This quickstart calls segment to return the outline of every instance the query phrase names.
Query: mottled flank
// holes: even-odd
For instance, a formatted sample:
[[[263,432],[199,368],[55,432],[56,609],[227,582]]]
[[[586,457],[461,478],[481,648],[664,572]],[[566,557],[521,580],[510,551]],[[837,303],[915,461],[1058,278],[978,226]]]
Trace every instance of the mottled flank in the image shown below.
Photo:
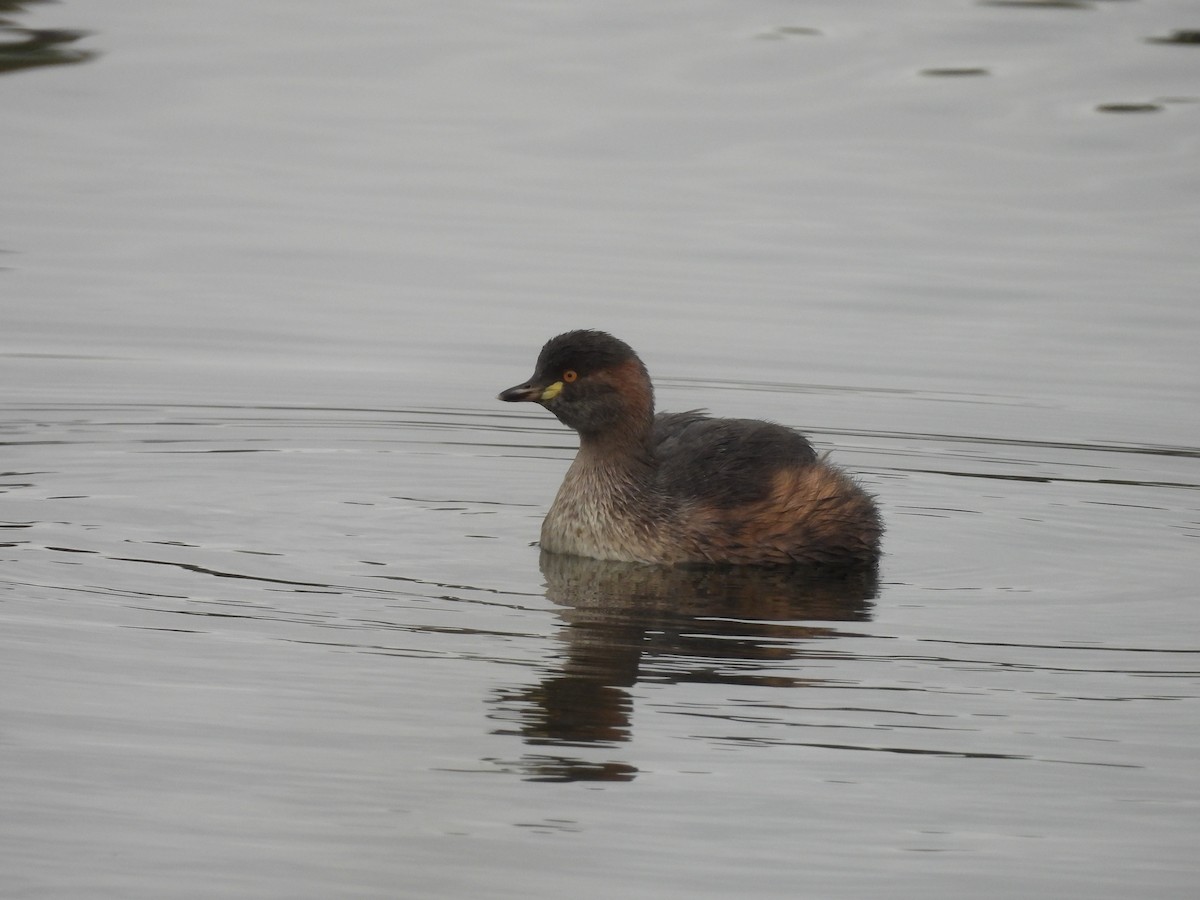
[[[696,551],[708,559],[737,563],[804,563],[837,565],[876,558],[882,529],[872,498],[848,476],[823,461],[777,469],[770,481],[770,491],[765,498],[726,510],[702,505],[688,519],[688,531],[696,536]]]
[[[804,436],[782,426],[758,420],[711,418],[699,411],[654,415],[653,389],[644,365],[626,344],[600,331],[575,331],[556,337],[544,347],[532,380],[502,393],[500,399],[538,401],[580,434],[581,446],[543,523],[540,542],[545,551],[629,562],[848,566],[875,564],[883,528],[873,500],[854,480],[818,456]],[[547,387],[561,384],[561,389],[544,397]]]

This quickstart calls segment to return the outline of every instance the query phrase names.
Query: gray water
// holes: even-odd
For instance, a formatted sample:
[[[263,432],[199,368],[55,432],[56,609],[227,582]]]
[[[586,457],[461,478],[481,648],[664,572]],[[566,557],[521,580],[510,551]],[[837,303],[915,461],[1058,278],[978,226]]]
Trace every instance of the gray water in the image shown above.
[[[1200,20],[1193,2],[620,2],[440,4],[100,0],[5,7],[10,26],[89,31],[42,41],[0,33],[3,109],[0,304],[0,897],[1186,897],[1194,892],[1200,807],[1198,667],[1200,138]],[[800,428],[878,495],[888,528],[879,582],[782,579],[770,573],[684,573],[538,556],[537,528],[574,450],[574,437],[542,410],[498,404],[495,392],[525,378],[544,339],[573,327],[605,327],[636,346],[655,377],[660,407],[768,418]]]

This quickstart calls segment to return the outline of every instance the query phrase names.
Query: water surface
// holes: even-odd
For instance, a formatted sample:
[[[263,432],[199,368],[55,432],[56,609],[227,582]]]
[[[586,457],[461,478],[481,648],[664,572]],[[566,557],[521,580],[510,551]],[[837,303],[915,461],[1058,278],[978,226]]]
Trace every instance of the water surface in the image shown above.
[[[53,58],[0,75],[6,191],[0,305],[0,881],[12,897],[530,897],[1185,896],[1196,881],[1198,634],[1197,242],[1200,61],[1189,3],[669,3],[408,5],[109,3],[13,6],[13,27],[72,32]],[[547,413],[496,403],[495,392],[526,377],[545,338],[578,326],[605,327],[634,344],[651,367],[661,407],[768,418],[801,428],[877,494],[889,528],[879,577],[834,581],[790,572],[674,572],[540,556],[534,540],[575,442]]]

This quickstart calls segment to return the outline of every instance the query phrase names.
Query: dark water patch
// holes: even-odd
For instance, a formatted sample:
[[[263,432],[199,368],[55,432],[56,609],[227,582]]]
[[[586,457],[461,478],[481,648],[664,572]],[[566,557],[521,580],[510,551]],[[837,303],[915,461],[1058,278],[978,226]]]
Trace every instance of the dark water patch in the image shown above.
[[[1123,503],[1111,501],[1087,500],[1083,500],[1082,503],[1086,505],[1094,505],[1101,506],[1164,512],[1170,511],[1168,507],[1147,504],[1127,503]],[[1141,486],[1145,483],[1137,483]],[[1110,482],[1101,482],[1104,483],[1112,483]]]
[[[1183,30],[1176,30],[1166,36],[1153,36],[1145,39],[1149,43],[1182,46],[1200,47],[1200,29],[1185,29]]]
[[[1132,444],[1123,442],[1083,442],[1036,439],[1015,439],[1003,437],[941,433],[854,430],[838,432],[846,435],[869,437],[873,436],[925,440],[946,444],[963,443],[1091,452],[1177,457],[1191,459],[1200,459],[1200,448],[1185,446]]]
[[[536,504],[524,504],[484,500],[473,498],[469,500],[441,499],[436,499],[399,495],[390,498],[399,500],[436,506],[444,504],[460,504],[474,506],[490,506],[528,508],[538,508]]]
[[[48,66],[80,64],[95,59],[99,54],[93,50],[71,48],[67,46],[90,35],[89,31],[70,29],[36,29],[0,27],[0,74],[9,73],[27,69]]]
[[[821,36],[822,32],[815,28],[799,26],[779,26],[754,35],[757,40],[784,40],[797,37],[812,37]]]
[[[839,705],[815,705],[772,703],[747,701],[742,708],[779,710],[788,712],[807,713],[815,712],[824,713],[848,713],[890,716],[956,719],[956,715],[949,713],[936,713],[896,709],[897,708]]]
[[[528,754],[518,760],[506,760],[487,758],[482,761],[494,764],[499,772],[524,776],[525,780],[534,783],[612,782],[620,783],[632,781],[639,773],[637,767],[621,762],[595,762],[564,756],[541,754]]]
[[[150,591],[139,591],[130,589],[102,587],[93,585],[83,586],[12,580],[0,581],[2,585],[15,588],[46,588],[54,591],[108,598],[119,598],[144,600],[148,598],[179,600],[189,600],[189,595],[166,593],[160,590]]]
[[[306,581],[243,573],[211,566],[173,560],[163,560],[102,554],[98,551],[43,545],[42,550],[66,553],[95,555],[110,561],[171,568],[239,583],[286,587],[290,594],[369,598],[380,600],[417,598],[426,601],[435,600],[468,603],[487,603],[482,600],[472,600],[456,594],[439,594],[435,591],[407,592],[359,585]],[[492,587],[474,587],[469,585],[439,583],[412,577],[372,575],[368,577],[472,593],[530,597],[539,595],[515,593]],[[247,603],[243,601],[226,601],[238,609],[238,613],[212,614],[221,617],[275,618],[283,612],[286,621],[302,621],[273,605]],[[367,619],[355,618],[351,623],[331,627],[376,628],[406,628],[382,619]],[[158,592],[129,592],[116,591],[116,595],[140,597],[152,596],[197,602],[224,602],[205,600],[185,594],[162,594]],[[286,558],[284,553],[235,549],[231,552],[263,557]],[[157,612],[193,615],[208,614],[193,610],[157,609]],[[241,611],[249,607],[257,608],[267,614],[250,616]],[[331,614],[321,613],[318,617],[325,626]],[[314,613],[304,613],[304,622]],[[511,608],[511,604],[504,604],[505,608]]]
[[[296,623],[307,623],[309,620],[283,616],[267,614],[234,613],[203,610],[177,609],[166,609],[151,607],[134,607],[143,611],[204,618],[223,619],[243,619],[259,621],[284,621]]]
[[[1061,476],[1024,475],[1009,473],[959,471],[943,469],[923,469],[908,467],[893,467],[892,471],[1006,481],[1049,484],[1056,483],[1071,483],[1196,490],[1200,488],[1200,484],[1177,482],[1139,480],[1108,478],[1076,478]]]
[[[974,751],[955,751],[910,747],[822,742],[801,742],[775,738],[719,735],[697,735],[696,737],[708,740],[738,744],[751,744],[767,747],[778,747],[789,746],[828,750],[869,752],[954,759],[1025,761],[1046,763],[1126,769],[1140,769],[1145,767],[1135,764],[1053,758],[1039,758],[1032,755]]]
[[[1093,3],[1082,0],[979,0],[980,5],[987,6],[1015,8],[1048,9],[1093,9]]]
[[[371,578],[378,578],[390,581],[396,581],[448,590],[456,590],[521,597],[543,596],[539,594],[520,592],[491,587],[479,587],[461,584],[448,583],[419,578],[412,576],[390,575],[372,575]]]
[[[240,454],[263,453],[276,453],[281,451],[276,448],[218,448],[216,449],[186,450],[182,450],[160,451],[168,453],[189,454],[203,453],[201,454]],[[182,443],[182,441],[152,440],[154,441],[143,441],[140,443]]]
[[[979,671],[991,669],[1044,673],[1069,674],[1103,674],[1142,677],[1150,676],[1171,678],[1180,677],[1190,678],[1200,675],[1200,670],[1150,669],[1124,666],[1118,667],[1099,665],[1092,666],[1023,662],[1010,659],[996,660],[917,654],[890,654],[873,657],[862,654],[853,654],[854,659],[927,663],[954,668],[968,668]],[[1058,698],[1057,694],[1038,692],[1048,698]],[[1182,699],[1177,697],[1156,697],[1153,699]],[[1113,699],[1130,699],[1123,695]],[[1135,699],[1147,699],[1140,695]]]
[[[1096,112],[1124,114],[1129,113],[1148,113],[1159,112],[1163,110],[1163,106],[1159,103],[1147,102],[1115,102],[1096,105]]]
[[[792,728],[806,728],[835,731],[855,731],[878,732],[910,731],[960,733],[977,733],[980,729],[974,726],[962,725],[957,726],[924,724],[894,723],[883,724],[866,722],[851,723],[811,722],[789,722],[777,716],[758,716],[741,713],[728,713],[700,711],[690,711],[677,708],[666,710],[679,716],[725,721],[737,724]]]
[[[981,67],[941,67],[921,69],[919,74],[932,77],[969,77],[986,76],[991,74],[989,69]]]
[[[514,827],[531,829],[540,833],[579,833],[585,830],[581,823],[575,820],[567,819],[547,819],[537,822],[513,822]]]
[[[947,517],[961,515],[976,515],[981,514],[979,510],[951,507],[926,507],[906,506],[900,505],[893,508],[896,509],[908,509],[921,514],[932,515],[945,514]]]
[[[344,592],[339,588],[324,584],[250,575],[216,569],[195,564],[174,561],[112,556],[107,558],[117,561],[151,565],[175,567],[187,571],[222,578],[250,581],[269,584],[277,584],[297,588],[318,589],[325,592],[338,594]]]
[[[1174,649],[1104,645],[1091,643],[1086,644],[1058,643],[1049,644],[1024,642],[971,641],[939,639],[923,639],[929,642],[968,646],[1029,649],[1038,650],[1128,653],[1147,653],[1171,655],[1175,654],[1200,655],[1200,649]]]

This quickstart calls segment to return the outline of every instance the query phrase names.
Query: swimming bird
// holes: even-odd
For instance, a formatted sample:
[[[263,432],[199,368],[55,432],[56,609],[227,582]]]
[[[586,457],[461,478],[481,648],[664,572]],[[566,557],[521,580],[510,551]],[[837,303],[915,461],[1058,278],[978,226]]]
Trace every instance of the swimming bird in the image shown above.
[[[499,394],[499,400],[538,402],[579,435],[580,447],[543,522],[539,544],[546,551],[607,560],[661,564],[815,565],[832,566],[873,565],[878,559],[883,526],[874,500],[855,480],[817,454],[807,439],[793,429],[761,420],[711,417],[701,411],[655,414],[653,386],[645,365],[628,344],[600,330],[575,330],[554,337],[541,349],[532,378]]]

